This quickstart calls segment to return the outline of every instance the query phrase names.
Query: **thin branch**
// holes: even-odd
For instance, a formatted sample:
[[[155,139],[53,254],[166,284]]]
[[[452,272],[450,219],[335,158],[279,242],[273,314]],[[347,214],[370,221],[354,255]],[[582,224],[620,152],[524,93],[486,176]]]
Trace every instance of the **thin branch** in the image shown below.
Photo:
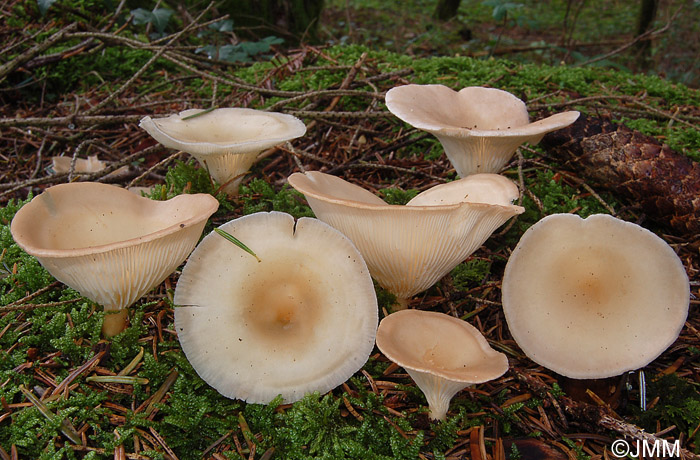
[[[631,41],[615,49],[610,52],[596,57],[583,62],[572,64],[573,67],[577,67],[586,66],[599,61],[603,60],[620,53],[631,47],[640,41],[650,39],[658,35],[665,33],[670,27],[673,22],[680,12],[682,8],[678,8],[669,21],[662,27],[658,29],[649,31],[636,37]]]
[[[77,23],[72,23],[51,36],[46,40],[40,43],[8,62],[0,66],[0,82],[4,80],[8,74],[55,44],[64,39],[65,35],[72,31],[77,27]]]

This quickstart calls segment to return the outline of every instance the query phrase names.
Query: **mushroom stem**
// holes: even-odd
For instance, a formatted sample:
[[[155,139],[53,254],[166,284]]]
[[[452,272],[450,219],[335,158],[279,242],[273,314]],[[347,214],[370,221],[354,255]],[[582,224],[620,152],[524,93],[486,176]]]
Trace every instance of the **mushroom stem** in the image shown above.
[[[408,298],[401,298],[397,297],[395,302],[393,306],[393,311],[398,311],[407,309],[409,300]]]
[[[424,394],[429,407],[429,418],[434,421],[445,421],[451,400],[459,391],[471,385],[463,382],[452,381],[427,372],[422,372],[410,369],[405,369]]]
[[[102,335],[105,337],[110,338],[115,336],[127,328],[128,320],[128,312],[126,308],[116,310],[114,309],[105,308],[105,315],[102,328]]]
[[[618,376],[596,379],[574,379],[559,375],[556,376],[559,384],[566,394],[576,401],[589,403],[593,402],[597,404],[601,401],[609,406],[614,410],[620,407],[623,390],[627,384],[628,376],[627,372]]]

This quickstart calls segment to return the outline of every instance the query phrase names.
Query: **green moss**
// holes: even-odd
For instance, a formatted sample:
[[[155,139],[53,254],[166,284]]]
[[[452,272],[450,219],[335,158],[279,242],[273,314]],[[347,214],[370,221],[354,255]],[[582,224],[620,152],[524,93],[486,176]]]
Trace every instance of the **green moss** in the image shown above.
[[[467,290],[471,287],[480,283],[490,274],[491,266],[491,261],[482,259],[471,259],[456,266],[450,273],[454,287],[458,290]]]
[[[314,215],[311,209],[307,204],[303,195],[290,187],[286,184],[278,191],[265,181],[261,179],[255,178],[247,184],[240,187],[238,199],[243,207],[243,214],[245,215],[257,212],[264,212],[275,211],[284,212],[290,214],[295,218],[306,217],[313,217]]]
[[[379,192],[382,197],[388,204],[393,205],[404,205],[413,198],[420,192],[414,189],[403,190],[399,188],[395,187],[390,187],[379,190]]]

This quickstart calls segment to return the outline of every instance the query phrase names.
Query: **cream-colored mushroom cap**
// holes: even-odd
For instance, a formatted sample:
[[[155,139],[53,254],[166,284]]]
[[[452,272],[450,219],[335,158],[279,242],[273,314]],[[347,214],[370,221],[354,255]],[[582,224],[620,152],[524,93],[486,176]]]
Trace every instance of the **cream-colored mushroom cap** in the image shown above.
[[[444,420],[452,397],[467,386],[496,379],[508,370],[508,361],[505,355],[491,348],[483,335],[475,328],[463,320],[441,313],[416,310],[403,310],[389,315],[381,321],[377,333],[376,342],[378,347],[387,358],[401,366],[406,370],[426,396],[430,409],[430,417],[436,420]]]
[[[297,401],[310,392],[326,392],[341,384],[362,367],[373,348],[378,318],[378,308],[372,280],[360,254],[350,241],[338,231],[317,219],[301,218],[296,221],[288,214],[273,212],[252,214],[229,222],[219,227],[252,250],[260,261],[220,235],[213,232],[202,240],[185,265],[175,291],[175,325],[183,350],[200,377],[225,396],[255,403],[268,403],[279,394],[288,402]]]
[[[18,245],[34,257],[57,279],[109,310],[122,310],[161,282],[180,265],[195,246],[209,217],[218,207],[218,201],[208,194],[181,195],[164,202],[150,200],[118,187],[101,183],[79,182],[53,186],[47,189],[18,211],[11,224],[11,232]]]
[[[191,154],[204,166],[208,169],[213,178],[221,184],[227,184],[223,189],[230,194],[236,194],[242,177],[250,168],[259,153],[263,150],[304,135],[307,130],[302,121],[291,115],[244,108],[219,108],[195,117],[204,110],[198,109],[191,109],[163,118],[144,117],[140,123],[140,127],[146,130],[153,138],[166,147],[181,150]]]
[[[645,366],[657,357],[677,339],[687,317],[690,291],[688,278],[682,263],[671,247],[651,232],[637,225],[606,215],[594,215],[585,219],[569,214],[556,214],[544,218],[526,231],[510,257],[503,277],[502,304],[510,332],[523,351],[535,362],[569,378],[586,379],[610,377]]]
[[[535,122],[530,122],[525,103],[510,93],[499,89],[480,87],[466,87],[457,92],[443,85],[420,85],[413,84],[391,88],[386,95],[386,104],[388,109],[399,118],[417,128],[434,134],[440,141],[448,158],[461,178],[476,173],[498,173],[509,160],[520,145],[525,142],[536,144],[548,132],[568,126],[578,118],[580,112],[570,111],[556,114]]]
[[[431,286],[482,245],[492,232],[511,217],[523,212],[523,208],[511,204],[518,196],[518,190],[514,183],[504,177],[493,174],[475,175],[426,190],[411,200],[406,206],[390,205],[368,191],[337,177],[319,172],[294,173],[288,179],[289,183],[304,195],[317,217],[341,231],[353,241],[363,255],[373,277],[386,289],[396,295],[400,303]]]

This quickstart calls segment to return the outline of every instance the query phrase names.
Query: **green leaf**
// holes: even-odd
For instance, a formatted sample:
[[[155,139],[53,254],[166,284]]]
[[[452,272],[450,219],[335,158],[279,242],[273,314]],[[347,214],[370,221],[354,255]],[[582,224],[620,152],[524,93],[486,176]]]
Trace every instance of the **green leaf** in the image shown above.
[[[50,6],[56,2],[58,0],[37,0],[37,3],[41,16],[45,16],[46,13]]]
[[[136,25],[152,24],[160,35],[163,33],[168,22],[173,13],[173,10],[166,8],[158,8],[152,11],[141,8],[138,8],[131,11],[131,14],[133,18],[133,23]]]

